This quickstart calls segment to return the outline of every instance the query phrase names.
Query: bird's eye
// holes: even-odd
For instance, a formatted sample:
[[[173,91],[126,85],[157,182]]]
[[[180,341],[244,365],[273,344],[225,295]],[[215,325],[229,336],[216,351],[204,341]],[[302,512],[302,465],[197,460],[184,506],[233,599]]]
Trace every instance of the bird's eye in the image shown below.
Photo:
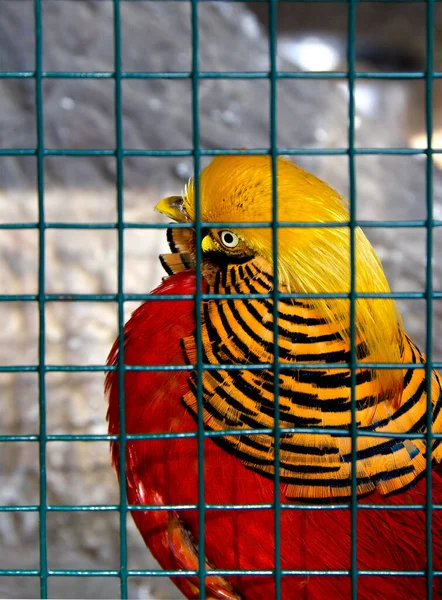
[[[238,245],[239,241],[239,240],[238,236],[234,233],[230,231],[226,230],[224,230],[219,233],[221,241],[226,248],[234,248]]]

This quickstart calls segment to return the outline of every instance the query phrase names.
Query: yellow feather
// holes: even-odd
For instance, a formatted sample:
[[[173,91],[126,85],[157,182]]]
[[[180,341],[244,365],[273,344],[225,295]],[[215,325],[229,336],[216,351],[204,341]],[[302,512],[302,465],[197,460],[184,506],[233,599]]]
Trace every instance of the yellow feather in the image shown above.
[[[324,293],[350,293],[350,229],[344,226],[325,228],[299,227],[283,227],[278,230],[278,272],[281,284],[290,292],[319,294]],[[270,156],[226,156],[215,158],[202,172],[200,177],[201,219],[205,222],[269,222],[272,218],[272,177]],[[349,221],[348,203],[327,184],[298,166],[282,158],[277,163],[278,218],[280,223],[300,222],[313,223],[340,223]],[[371,361],[383,363],[402,363],[400,357],[404,334],[401,317],[393,299],[358,299],[356,305],[356,331],[358,338],[366,343]],[[356,292],[375,293],[390,291],[380,260],[361,229],[357,228],[355,236],[356,264]],[[272,265],[271,228],[235,229],[238,238]],[[347,330],[350,325],[348,299],[311,299],[315,309],[330,322],[341,318]],[[383,393],[400,403],[404,372],[399,369],[383,369],[378,372],[379,393]],[[190,219],[194,220],[194,185],[192,179],[186,187],[184,195],[184,209]]]

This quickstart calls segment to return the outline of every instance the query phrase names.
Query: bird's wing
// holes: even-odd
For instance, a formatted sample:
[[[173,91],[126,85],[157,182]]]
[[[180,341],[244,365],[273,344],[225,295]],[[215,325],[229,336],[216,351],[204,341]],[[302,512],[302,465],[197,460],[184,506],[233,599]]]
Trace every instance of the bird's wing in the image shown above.
[[[198,549],[198,544],[176,512],[171,510],[150,510],[148,514],[138,510],[132,512],[132,516],[146,544],[156,557],[161,557],[161,564],[164,569],[191,571],[197,571],[199,562]],[[146,458],[143,452],[140,458],[136,450],[136,445],[132,445],[128,449],[126,464],[127,497],[129,504],[138,505],[142,504],[163,506],[166,505],[160,492],[155,488],[146,464]],[[241,600],[241,596],[236,593],[232,586],[225,578],[217,576],[209,576],[205,578],[206,588],[206,598],[216,600]],[[174,582],[187,597],[195,599],[200,598],[198,576],[186,577],[171,577]],[[210,570],[214,567],[205,559],[205,569]]]
[[[352,379],[349,367],[339,367],[339,363],[350,363],[351,356],[340,321],[326,322],[307,301],[281,298],[278,307],[278,333],[279,359],[282,365],[279,375],[279,423],[282,428],[280,450],[281,481],[287,484],[287,498],[295,500],[347,499],[351,493],[351,438],[348,434],[351,425]],[[203,363],[244,366],[240,368],[212,370],[203,372],[204,418],[206,428],[218,431],[235,430],[234,435],[217,436],[215,441],[237,456],[250,468],[270,478],[274,473],[274,434],[275,418],[274,391],[273,302],[271,298],[256,298],[256,294],[271,295],[272,278],[261,269],[254,268],[253,263],[220,271],[209,293],[255,294],[255,298],[208,300],[203,303],[202,314]],[[389,433],[421,433],[425,430],[427,401],[425,358],[409,338],[404,337],[401,363],[413,365],[403,369],[403,391],[401,396],[393,398],[379,389],[377,378],[379,370],[363,367],[356,369],[355,397],[357,426],[361,433],[357,442],[358,458],[357,463],[358,495],[365,495],[376,489],[383,495],[406,488],[426,469],[426,447],[424,439],[400,439],[388,437]],[[442,398],[440,377],[433,373],[432,390],[434,431],[442,431]],[[196,418],[197,374],[193,371],[189,381],[190,390],[184,397],[184,404]],[[195,364],[197,343],[193,334],[186,337],[183,343],[187,361]],[[356,340],[358,362],[373,362],[362,340]],[[434,441],[433,456],[437,461],[442,457],[439,439]],[[338,431],[322,433],[322,427]]]

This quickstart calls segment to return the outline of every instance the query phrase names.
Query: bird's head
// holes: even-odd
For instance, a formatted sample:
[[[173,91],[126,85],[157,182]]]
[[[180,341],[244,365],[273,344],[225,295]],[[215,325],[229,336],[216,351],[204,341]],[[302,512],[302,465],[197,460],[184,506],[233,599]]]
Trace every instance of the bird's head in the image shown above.
[[[335,294],[350,293],[351,283],[350,237],[348,205],[346,201],[326,183],[287,160],[280,158],[277,162],[277,219],[282,226],[278,231],[277,267],[280,285],[287,291],[292,293]],[[202,274],[209,276],[221,264],[258,259],[273,270],[272,228],[273,204],[271,158],[267,156],[226,156],[215,158],[200,174],[200,215],[202,223],[218,223],[216,227],[202,227]],[[403,333],[400,316],[393,300],[384,298],[361,298],[356,301],[356,330],[359,337],[365,341],[370,351],[371,361],[375,358],[380,362],[400,363],[400,348]],[[357,292],[372,293],[386,293],[390,291],[381,263],[370,243],[360,229],[355,230],[355,288]],[[179,223],[193,222],[195,218],[195,184],[191,179],[182,195],[161,200],[155,208]],[[348,298],[314,298],[310,301],[327,320],[339,317],[348,325],[343,331],[349,331],[350,302]],[[193,229],[177,229],[169,239],[173,251],[187,253],[195,261],[195,235]],[[384,370],[383,379],[400,380],[400,370]],[[264,224],[256,227],[240,228],[224,224],[239,223]]]

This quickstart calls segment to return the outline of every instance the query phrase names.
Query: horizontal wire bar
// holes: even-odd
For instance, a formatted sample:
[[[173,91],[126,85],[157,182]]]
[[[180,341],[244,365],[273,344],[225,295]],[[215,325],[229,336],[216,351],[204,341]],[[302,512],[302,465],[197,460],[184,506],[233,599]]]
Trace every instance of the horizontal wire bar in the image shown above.
[[[82,372],[89,371],[93,372],[112,371],[116,371],[116,365],[46,365],[41,367],[38,365],[0,365],[0,372],[34,372],[38,370],[49,372]],[[190,371],[196,369],[196,365],[192,364],[176,365],[161,365],[152,364],[148,365],[124,365],[124,371],[137,372]],[[285,370],[315,369],[324,370],[346,370],[350,368],[350,363],[280,363],[279,368]],[[202,369],[206,371],[235,370],[267,370],[273,367],[273,363],[247,364],[249,363],[237,364],[224,364],[203,364]],[[427,367],[422,363],[377,363],[362,362],[354,364],[356,368],[375,369],[397,369],[401,370],[406,369],[424,369]],[[441,367],[442,363],[438,362],[432,361],[432,367],[437,369]]]
[[[356,155],[425,155],[442,154],[442,148],[384,148],[355,148],[352,152]],[[137,149],[126,149],[121,151],[124,157],[193,157],[194,151],[190,149],[171,149],[159,150]],[[336,156],[349,155],[349,148],[278,148],[277,155]],[[73,157],[116,156],[116,151],[111,149],[44,149],[43,154],[47,156],[69,156]],[[230,156],[234,155],[253,156],[269,155],[270,151],[266,148],[244,149],[229,149],[214,148],[200,150],[201,156]],[[36,156],[36,149],[32,148],[0,148],[0,156]]]
[[[100,372],[117,371],[116,365],[45,365],[40,368],[38,365],[0,365],[0,373],[21,372],[36,372],[41,370],[47,372]],[[317,369],[322,370],[348,370],[350,367],[349,363],[281,363],[278,367],[283,370]],[[135,372],[188,371],[194,370],[196,366],[191,364],[184,365],[124,365],[124,371]],[[274,368],[272,363],[252,364],[243,363],[245,364],[202,364],[203,371],[238,370],[266,370]],[[407,369],[424,369],[427,367],[422,363],[367,363],[362,362],[355,364],[355,368],[400,370]],[[432,368],[437,369],[442,369],[442,362],[431,361]]]
[[[0,434],[0,442],[38,442],[41,437],[37,434]]]
[[[119,436],[115,434],[49,434],[44,438],[48,442],[85,442],[118,441],[122,438],[131,441],[143,441],[165,439],[193,439],[197,437],[197,432],[169,432],[165,433],[125,434]],[[281,434],[305,434],[330,435],[334,437],[350,437],[350,429],[340,429],[323,426],[304,428],[300,427],[286,428],[282,426],[279,430]],[[357,432],[357,437],[365,437],[406,440],[411,439],[426,439],[426,433],[375,431],[359,428]],[[204,431],[204,437],[209,438],[228,436],[261,435],[268,435],[273,436],[276,431],[272,428],[264,428],[260,429],[246,429],[236,430]],[[36,434],[2,434],[0,438],[0,442],[14,443],[19,442],[38,442],[40,437]],[[433,433],[433,439],[442,439],[442,433]]]
[[[118,298],[117,294],[75,294],[62,293],[58,294],[44,294],[44,302],[116,302]],[[187,301],[196,299],[194,294],[188,294],[154,295],[154,294],[129,293],[123,295],[123,301]],[[428,297],[424,292],[413,292],[360,292],[355,294],[355,298],[388,299],[424,299]],[[243,294],[232,293],[220,294],[201,294],[203,300],[226,300],[273,299],[272,294],[251,293]],[[350,293],[281,293],[280,298],[285,299],[349,299]],[[0,294],[0,302],[33,302],[39,300],[39,296],[35,294]],[[430,297],[436,299],[442,299],[442,291],[434,291]]]
[[[427,228],[430,224],[425,220],[409,220],[387,221],[357,220],[354,225],[367,228]],[[113,222],[103,223],[48,222],[41,225],[46,229],[67,229],[114,230],[118,229],[119,225]],[[185,223],[158,223],[136,222],[128,222],[122,224],[123,229],[147,229],[162,230],[183,228],[188,229],[194,228],[195,224],[193,222]],[[277,224],[277,228],[346,228],[350,227],[350,222],[346,221],[338,222],[281,222]],[[219,228],[223,227],[247,229],[266,228],[272,228],[272,222],[257,222],[253,223],[231,222],[201,222],[201,227]],[[39,228],[39,224],[35,222],[27,223],[0,223],[0,229],[35,229]],[[442,221],[436,220],[431,222],[431,227],[442,227]]]
[[[118,512],[123,509],[118,505],[48,505],[44,508],[49,512]],[[292,511],[301,511],[312,510],[316,511],[333,510],[350,510],[350,504],[286,504],[280,503],[281,509]],[[140,511],[164,511],[173,510],[178,511],[198,510],[198,504],[187,504],[181,505],[178,504],[174,505],[127,505],[127,512]],[[275,505],[270,503],[264,504],[211,504],[205,503],[204,505],[206,510],[225,510],[230,511],[241,510],[273,510]],[[395,504],[391,505],[387,504],[370,504],[358,503],[358,510],[379,510],[410,511],[425,510],[426,506],[422,504],[399,505]],[[0,512],[36,512],[40,509],[39,505],[22,505],[18,506],[0,506]],[[442,505],[433,505],[433,510],[442,510]]]
[[[121,573],[118,569],[113,570],[71,569],[48,569],[46,575],[52,577],[119,577]],[[199,572],[194,570],[135,570],[127,569],[127,577],[186,577],[199,575]],[[238,570],[229,569],[209,570],[206,570],[206,577],[215,576],[274,576],[274,570],[254,570],[250,569]],[[281,569],[281,576],[350,576],[350,570],[314,570],[310,569],[298,570],[287,570]],[[365,576],[389,576],[412,577],[425,577],[425,571],[416,570],[412,571],[396,570],[357,570],[358,575]],[[39,576],[41,571],[34,569],[0,569],[0,576]],[[442,571],[434,571],[434,576],[438,577],[442,576]]]
[[[39,570],[24,569],[1,569],[0,572],[0,576],[33,576],[37,577],[41,575]]]
[[[350,72],[344,71],[279,71],[274,74],[277,79],[312,79],[317,80],[340,79],[347,80]],[[193,75],[191,71],[156,71],[152,72],[140,71],[121,72],[121,79],[134,80],[141,80],[162,79],[175,80],[192,79]],[[200,71],[195,75],[200,79],[270,79],[270,72],[266,71]],[[115,79],[115,72],[111,71],[47,71],[42,73],[42,77],[48,79]],[[356,79],[411,80],[427,79],[425,71],[406,71],[402,72],[356,72],[354,75]],[[1,71],[0,79],[35,79],[35,71]],[[442,78],[442,72],[434,71],[430,76],[435,79]]]

